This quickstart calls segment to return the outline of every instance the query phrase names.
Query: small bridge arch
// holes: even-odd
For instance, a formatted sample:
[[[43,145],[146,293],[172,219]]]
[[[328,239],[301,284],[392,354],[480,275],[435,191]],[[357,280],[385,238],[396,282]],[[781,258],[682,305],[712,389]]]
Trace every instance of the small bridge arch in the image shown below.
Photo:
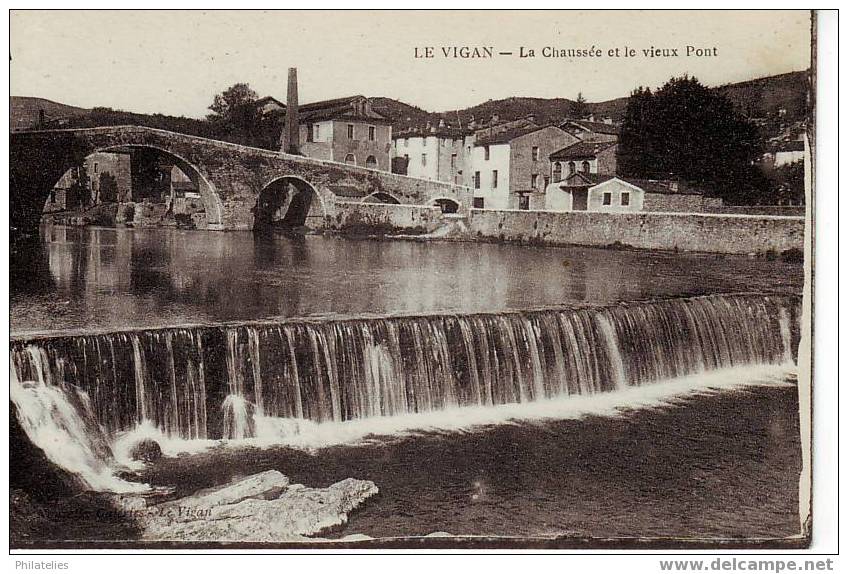
[[[316,188],[313,184],[298,176],[289,174],[275,177],[265,184],[257,197],[256,205],[253,209],[254,219],[253,230],[265,230],[275,228],[289,229],[306,226],[317,227],[327,214],[327,207],[321,193]]]
[[[458,213],[461,207],[461,205],[456,199],[447,197],[437,197],[430,200],[429,205],[439,207],[443,213]]]
[[[384,192],[374,192],[362,198],[361,203],[371,203],[394,204],[401,204],[401,201],[394,196],[388,193]]]

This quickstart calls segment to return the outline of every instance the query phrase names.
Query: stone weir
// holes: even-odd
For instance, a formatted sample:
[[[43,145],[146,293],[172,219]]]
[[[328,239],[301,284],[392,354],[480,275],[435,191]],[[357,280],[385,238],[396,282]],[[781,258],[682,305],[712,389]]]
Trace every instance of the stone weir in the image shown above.
[[[743,293],[625,303],[606,306],[460,315],[456,314],[337,320],[302,320],[173,328],[11,340],[12,378],[25,384],[79,395],[75,404],[88,410],[108,437],[149,422],[170,436],[189,439],[250,437],[257,416],[325,422],[407,414],[466,406],[486,406],[533,401],[554,396],[596,394],[717,369],[747,365],[792,363],[800,334],[800,297]]]

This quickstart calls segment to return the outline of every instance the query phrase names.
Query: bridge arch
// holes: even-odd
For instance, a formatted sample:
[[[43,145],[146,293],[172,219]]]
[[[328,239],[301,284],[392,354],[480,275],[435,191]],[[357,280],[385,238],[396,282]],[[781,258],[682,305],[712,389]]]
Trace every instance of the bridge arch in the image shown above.
[[[461,208],[461,204],[456,199],[447,197],[437,197],[430,200],[428,204],[432,206],[439,207],[443,213],[457,213]]]
[[[220,195],[213,184],[196,165],[172,150],[152,143],[134,143],[130,144],[106,145],[96,146],[86,157],[98,153],[117,153],[129,151],[149,149],[175,161],[175,165],[196,185],[206,211],[207,225],[213,229],[222,227],[223,221],[223,205]]]
[[[385,192],[375,192],[366,196],[361,199],[360,203],[371,203],[394,204],[401,204],[401,201],[394,196]]]
[[[284,175],[275,177],[263,185],[253,209],[254,222],[253,229],[259,231],[277,228],[284,229],[291,229],[299,227],[319,227],[327,214],[327,210],[324,198],[314,185],[301,177],[294,175]]]

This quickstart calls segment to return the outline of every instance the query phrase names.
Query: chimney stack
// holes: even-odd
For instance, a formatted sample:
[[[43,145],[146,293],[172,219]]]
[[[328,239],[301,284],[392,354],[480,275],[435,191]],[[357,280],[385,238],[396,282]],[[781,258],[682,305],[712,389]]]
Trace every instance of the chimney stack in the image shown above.
[[[297,77],[297,68],[289,68],[288,73],[288,82],[285,121],[285,125],[283,133],[282,152],[292,154],[300,154],[298,106]]]

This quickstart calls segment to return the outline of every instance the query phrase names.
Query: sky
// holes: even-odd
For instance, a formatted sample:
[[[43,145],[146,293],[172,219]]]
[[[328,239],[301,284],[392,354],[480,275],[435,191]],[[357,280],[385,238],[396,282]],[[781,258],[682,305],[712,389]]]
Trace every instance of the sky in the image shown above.
[[[203,117],[215,94],[238,82],[247,82],[260,96],[271,95],[285,101],[288,67],[297,67],[301,103],[356,94],[391,97],[433,111],[445,111],[512,96],[576,98],[579,91],[590,102],[626,96],[638,85],[658,87],[671,77],[688,73],[711,87],[810,67],[810,24],[808,11],[593,11],[488,11],[333,12],[329,11],[18,11],[11,13],[11,95],[40,97],[79,107],[105,106],[129,111]],[[492,58],[445,58],[442,47],[492,47]],[[601,56],[542,57],[545,48],[600,51]],[[653,48],[677,49],[677,57],[646,57],[643,50]],[[686,55],[686,46],[703,49],[703,56]],[[429,47],[433,49],[434,58],[415,58]],[[535,52],[535,57],[519,58],[521,48]]]

